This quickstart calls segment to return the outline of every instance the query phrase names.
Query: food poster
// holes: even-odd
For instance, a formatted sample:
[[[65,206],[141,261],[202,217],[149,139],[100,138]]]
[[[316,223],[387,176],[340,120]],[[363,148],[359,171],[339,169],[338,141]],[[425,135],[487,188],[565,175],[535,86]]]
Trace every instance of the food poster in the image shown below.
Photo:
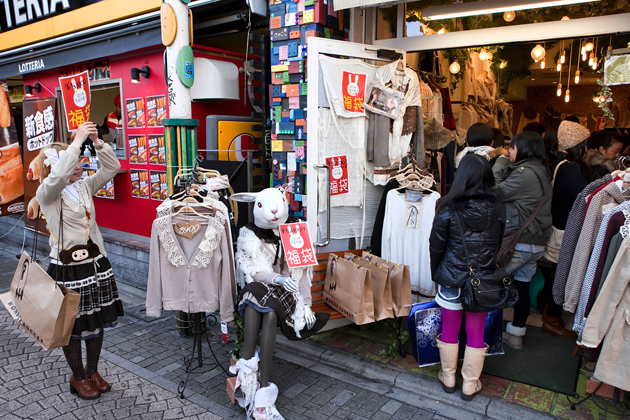
[[[71,76],[63,77],[59,77],[59,84],[61,89],[67,125],[69,132],[74,132],[85,122],[90,120],[90,107],[91,99],[89,81],[89,71],[85,71]]]
[[[94,156],[84,156],[80,158],[84,169],[82,176],[83,180],[84,179],[95,174],[99,167],[98,157]],[[114,189],[113,178],[103,187],[95,193],[95,197],[103,198],[114,199]]]
[[[23,153],[24,168],[23,173],[24,203],[26,207],[25,224],[27,228],[35,229],[39,206],[36,197],[36,192],[39,185],[40,170],[39,163],[37,158],[42,148],[54,142],[55,136],[56,98],[47,98],[25,99],[23,103],[23,122],[24,126]],[[48,235],[43,217],[39,225],[39,231]]]
[[[128,135],[129,151],[129,163],[140,164],[147,162],[147,149],[146,136],[142,135]]]
[[[149,163],[153,165],[165,165],[165,146],[164,135],[149,135]]]
[[[168,186],[167,173],[163,171],[150,171],[151,189],[151,199],[156,200],[162,201],[168,198]]]
[[[132,197],[141,198],[149,198],[149,186],[148,171],[142,170],[130,169],[131,181],[131,193]]]
[[[0,83],[0,217],[9,214],[24,212],[24,198],[23,163],[17,136],[16,126],[11,112],[10,99],[8,87],[5,83]]]
[[[131,99],[126,99],[127,125],[128,128],[144,128],[146,119],[144,106],[144,102],[143,98],[133,98]]]
[[[155,127],[162,126],[162,121],[166,116],[166,95],[161,95],[159,96],[146,97],[147,126],[148,127]]]

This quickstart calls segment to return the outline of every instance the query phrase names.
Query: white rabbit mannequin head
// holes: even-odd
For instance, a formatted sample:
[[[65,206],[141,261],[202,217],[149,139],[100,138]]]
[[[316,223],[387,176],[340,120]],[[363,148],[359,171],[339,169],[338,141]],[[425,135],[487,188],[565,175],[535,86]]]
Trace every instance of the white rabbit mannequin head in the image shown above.
[[[237,202],[254,203],[254,208],[253,212],[255,225],[262,229],[276,229],[287,220],[289,211],[284,188],[268,188],[258,193],[241,193],[233,194],[230,199]]]

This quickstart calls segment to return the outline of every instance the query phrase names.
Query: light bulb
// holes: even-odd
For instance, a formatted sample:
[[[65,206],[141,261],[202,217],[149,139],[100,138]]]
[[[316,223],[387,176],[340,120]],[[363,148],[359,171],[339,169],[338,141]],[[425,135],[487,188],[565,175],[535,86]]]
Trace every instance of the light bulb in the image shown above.
[[[565,16],[567,15],[564,16],[560,19],[563,21],[570,20],[569,16]]]
[[[582,53],[582,61],[586,61],[587,60],[587,56],[585,52],[583,55]]]
[[[590,51],[589,52],[593,50],[594,48],[594,44],[592,42],[588,42],[585,46],[586,51]]]
[[[458,61],[456,57],[453,62],[450,66],[449,69],[450,73],[455,74],[459,73],[461,68],[460,63],[459,65]]]
[[[545,69],[546,65],[546,63],[543,59],[543,61],[541,61],[541,69]]]
[[[481,49],[480,53],[479,54],[479,58],[481,61],[485,61],[488,60],[489,56],[487,51],[485,49]]]
[[[595,103],[598,103],[599,102],[599,98],[596,96],[592,98]]]
[[[506,11],[503,16],[504,20],[507,22],[511,22],[515,19],[516,15],[515,11]]]
[[[562,64],[560,60],[558,60],[556,69],[559,73],[562,69]]]
[[[443,27],[436,33],[441,34],[442,34],[446,32],[445,28]]]
[[[545,48],[540,44],[538,44],[532,49],[531,53],[531,57],[537,62],[542,60],[545,58],[546,52]]]
[[[603,103],[606,102],[606,97],[603,95],[599,97],[599,102]]]
[[[581,50],[581,54],[584,55],[586,54],[586,47],[584,46],[582,46]]]
[[[562,84],[560,83],[558,83],[557,90],[557,95],[559,98],[562,94]]]
[[[567,102],[567,104],[570,100],[570,90],[568,89],[567,88],[565,98],[565,102]]]
[[[562,54],[560,57],[560,61],[563,65],[565,63],[566,59],[566,53],[564,50]]]
[[[501,60],[500,66],[499,66],[501,69],[506,68],[508,63],[506,62],[508,61]]]
[[[593,64],[594,59],[594,55],[595,54],[591,53],[589,59],[588,64],[589,62],[589,66],[592,66]]]
[[[580,78],[580,72],[578,69],[575,74],[575,83],[578,84],[579,84]]]
[[[595,60],[592,65],[593,70],[597,70],[598,64],[599,63]]]

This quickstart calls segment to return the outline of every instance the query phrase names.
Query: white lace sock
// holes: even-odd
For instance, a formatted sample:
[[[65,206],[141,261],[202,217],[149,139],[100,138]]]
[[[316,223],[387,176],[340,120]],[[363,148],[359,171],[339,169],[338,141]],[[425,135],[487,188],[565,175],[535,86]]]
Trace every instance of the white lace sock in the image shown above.
[[[278,389],[276,385],[271,383],[266,387],[260,388],[256,393],[254,405],[253,418],[256,420],[285,420],[283,416],[276,410],[275,404],[278,394]]]
[[[259,384],[257,376],[258,374],[259,354],[257,349],[254,356],[249,359],[239,359],[235,365],[229,368],[230,372],[237,375],[237,379],[235,385],[235,392],[234,394],[240,406],[246,409],[248,414],[248,420],[254,408],[254,399],[260,385]]]

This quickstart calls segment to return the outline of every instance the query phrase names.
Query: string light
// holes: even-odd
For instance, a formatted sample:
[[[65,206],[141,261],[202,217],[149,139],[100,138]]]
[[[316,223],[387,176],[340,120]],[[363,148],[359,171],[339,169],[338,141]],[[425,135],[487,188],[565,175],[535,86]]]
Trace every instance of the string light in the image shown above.
[[[558,83],[557,88],[557,95],[559,98],[562,94],[562,84],[560,83]]]
[[[564,64],[566,60],[566,52],[564,48],[564,41],[562,41],[562,45],[561,50],[562,48],[562,53],[560,57],[560,60],[561,64]]]
[[[507,67],[507,61],[501,60],[501,62],[499,66],[500,69],[502,69],[506,67]]]
[[[579,84],[580,78],[580,71],[578,70],[576,70],[575,75],[575,84]]]
[[[442,34],[446,32],[445,28],[443,27],[436,33],[441,34]]]
[[[540,61],[544,59],[546,55],[546,51],[544,47],[540,44],[538,44],[532,49],[531,54],[532,59],[536,62]]]
[[[556,70],[559,72],[562,70],[562,64],[560,59],[558,59],[557,64]]]
[[[571,45],[569,59],[569,68],[567,74],[567,86],[565,98],[565,102],[568,103],[570,100],[570,89],[571,71],[572,61],[573,41],[571,41]]]
[[[487,51],[486,50],[482,48],[479,54],[479,59],[482,61],[486,61],[489,59],[489,55]]]
[[[589,63],[589,66],[592,66],[593,65],[594,57],[594,53],[592,52],[591,51],[590,55],[588,63]]]
[[[567,104],[570,100],[570,90],[568,89],[567,88],[565,98],[565,102],[567,102]]]
[[[593,42],[589,41],[585,46],[586,51],[590,52],[591,51],[594,49],[594,45]]]
[[[459,58],[455,57],[453,62],[450,66],[449,69],[450,73],[455,74],[459,73],[459,72],[461,69],[461,67],[459,63],[458,64],[458,59]]]
[[[516,15],[516,12],[514,11],[506,11],[503,16],[503,17],[506,22],[511,22],[515,19]]]
[[[544,59],[541,62],[541,69],[545,69],[546,65],[546,63]]]

